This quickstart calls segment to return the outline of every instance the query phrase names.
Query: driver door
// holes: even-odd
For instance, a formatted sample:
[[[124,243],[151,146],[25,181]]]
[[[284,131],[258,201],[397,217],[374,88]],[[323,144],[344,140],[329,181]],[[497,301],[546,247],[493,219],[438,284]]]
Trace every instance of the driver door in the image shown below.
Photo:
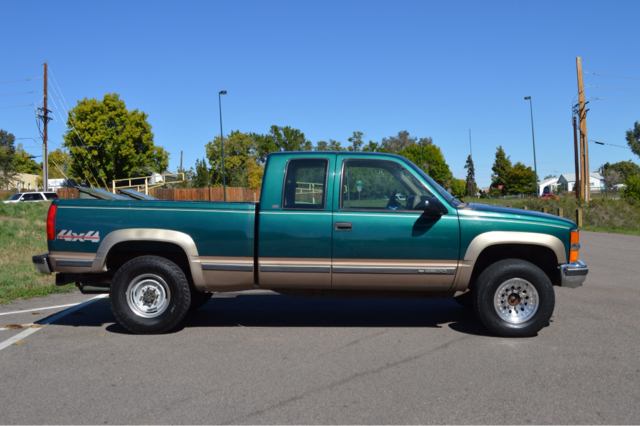
[[[403,290],[448,290],[452,285],[456,270],[460,243],[457,211],[447,203],[448,214],[435,217],[424,214],[424,198],[435,197],[426,184],[398,159],[391,157],[375,159],[339,154],[337,158],[336,168],[342,171],[341,178],[335,180],[334,193],[332,280],[332,289]]]

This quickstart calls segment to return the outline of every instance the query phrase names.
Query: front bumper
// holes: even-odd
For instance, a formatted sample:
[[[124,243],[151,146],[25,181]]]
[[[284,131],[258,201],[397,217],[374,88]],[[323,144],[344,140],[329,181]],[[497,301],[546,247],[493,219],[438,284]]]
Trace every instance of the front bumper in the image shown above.
[[[37,255],[32,257],[32,260],[35,266],[40,273],[46,274],[50,274],[52,273],[51,268],[49,262],[49,254],[47,253],[48,254]]]
[[[586,264],[579,260],[578,261],[567,264],[560,265],[561,287],[565,287],[574,288],[581,286],[586,279],[589,270]]]

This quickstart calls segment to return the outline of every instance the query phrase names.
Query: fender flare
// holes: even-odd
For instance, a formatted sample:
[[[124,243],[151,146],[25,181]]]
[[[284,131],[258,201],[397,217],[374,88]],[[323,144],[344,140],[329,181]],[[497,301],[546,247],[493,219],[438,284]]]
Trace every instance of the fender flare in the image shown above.
[[[564,245],[558,237],[548,234],[524,232],[494,231],[478,234],[470,243],[465,253],[463,258],[458,265],[458,272],[456,275],[452,289],[458,291],[465,291],[469,284],[475,264],[482,251],[491,246],[505,244],[515,244],[534,245],[548,248],[552,250],[556,256],[559,265],[567,263],[567,257]]]
[[[494,231],[480,234],[471,241],[463,258],[464,261],[476,261],[483,250],[492,245],[510,244],[539,245],[550,249],[555,253],[559,265],[567,262],[565,247],[561,240],[557,237],[552,235],[539,233]]]
[[[194,284],[197,288],[204,287],[204,279],[199,256],[196,245],[191,236],[182,232],[162,229],[142,228],[132,228],[113,231],[106,236],[101,242],[93,262],[91,270],[95,273],[106,272],[106,258],[111,249],[117,244],[128,241],[150,241],[163,242],[175,244],[183,249],[187,257]]]

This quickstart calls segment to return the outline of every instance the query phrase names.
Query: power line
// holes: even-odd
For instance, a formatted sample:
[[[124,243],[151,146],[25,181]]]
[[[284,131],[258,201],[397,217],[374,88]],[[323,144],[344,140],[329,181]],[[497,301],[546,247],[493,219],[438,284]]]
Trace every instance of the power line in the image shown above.
[[[616,101],[625,102],[640,103],[640,101],[634,100],[627,100],[608,98],[591,97],[588,99],[599,100],[605,100]]]
[[[34,93],[39,92],[43,92],[40,90],[33,90],[35,91],[24,92],[8,94],[0,95],[0,97],[12,96],[26,94]]]
[[[25,81],[29,81],[41,78],[44,78],[39,76],[38,77],[34,77],[26,79],[10,81],[0,82],[0,84],[5,84],[19,82]]]
[[[36,103],[28,103],[30,104],[26,104],[16,105],[0,107],[0,109],[14,108],[17,107],[29,106],[36,105]]]
[[[587,85],[586,87],[604,88],[621,90],[634,91],[640,91],[640,89],[621,88],[617,87],[606,86],[594,85]]]
[[[620,65],[637,66],[639,66],[640,68],[640,64],[621,63],[617,62],[602,61],[596,60],[592,60],[582,59],[582,61],[593,62],[603,63]]]
[[[51,67],[48,67],[48,71],[51,75],[54,82],[57,88],[57,92],[52,84],[52,88],[55,95],[58,99],[61,104],[61,107],[63,107],[62,102],[64,101],[68,111],[69,110],[61,90],[52,72]],[[72,115],[67,112],[67,116],[75,133],[80,141],[82,142],[82,146],[86,146],[85,142],[79,134]],[[90,154],[88,155],[89,159],[93,165],[96,172],[100,178],[100,171]],[[88,167],[89,172],[93,178],[95,182],[97,187],[99,187],[96,177],[90,167]],[[62,120],[62,116],[53,98],[51,98],[57,111]],[[79,147],[78,143],[72,136],[71,140],[72,139],[77,148]],[[87,161],[84,155],[81,151],[80,153],[86,165]],[[102,179],[105,186],[107,186],[103,179]],[[61,95],[62,100],[59,99]],[[58,96],[59,92],[60,96]]]
[[[632,79],[636,80],[640,80],[640,78],[638,77],[621,76],[605,74],[595,73],[584,71],[584,73],[596,76],[603,76],[619,78]]]
[[[35,67],[39,67],[43,65],[41,64],[37,64],[39,65],[22,66],[10,68],[6,68],[0,69],[0,71],[12,70],[17,69],[28,68]]]
[[[610,144],[598,141],[592,140],[588,140],[591,142],[593,142],[600,145],[606,145],[618,147],[628,149],[630,149],[630,147],[623,146],[612,144]]]

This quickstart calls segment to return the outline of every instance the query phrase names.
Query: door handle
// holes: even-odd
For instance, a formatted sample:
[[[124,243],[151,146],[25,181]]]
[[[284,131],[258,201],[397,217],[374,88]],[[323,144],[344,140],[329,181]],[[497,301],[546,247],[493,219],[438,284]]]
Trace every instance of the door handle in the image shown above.
[[[334,230],[337,231],[352,231],[352,223],[350,222],[335,222],[334,226]]]

